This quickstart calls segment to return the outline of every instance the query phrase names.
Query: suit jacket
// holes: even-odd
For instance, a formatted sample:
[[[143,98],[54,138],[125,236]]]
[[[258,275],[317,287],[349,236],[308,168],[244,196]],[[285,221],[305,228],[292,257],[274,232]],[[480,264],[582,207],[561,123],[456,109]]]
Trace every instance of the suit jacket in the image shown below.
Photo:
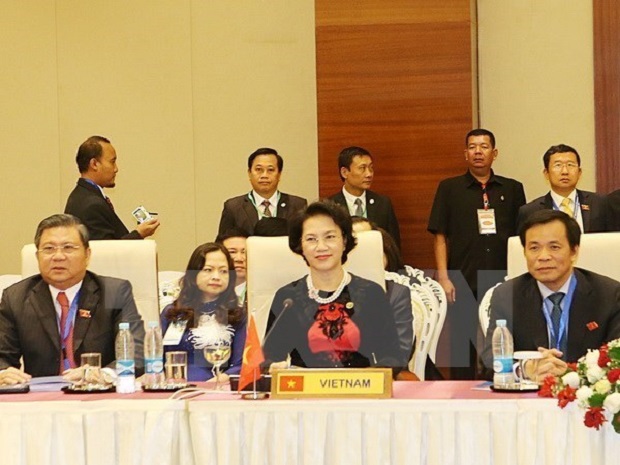
[[[604,343],[620,337],[620,283],[608,277],[586,270],[574,268],[577,284],[569,311],[566,362],[575,362],[586,353],[587,349],[597,349]],[[498,319],[505,319],[514,339],[514,350],[535,350],[539,347],[549,347],[547,323],[542,308],[543,302],[536,281],[528,272],[499,285],[493,293],[491,301],[490,323],[486,336],[482,358],[486,367],[492,367],[492,336]],[[591,322],[596,322],[597,327],[590,330],[587,325]],[[492,371],[486,374],[492,376]]]
[[[267,367],[272,361],[283,361],[290,352],[293,365],[308,367],[325,367],[325,362],[320,355],[312,353],[309,347],[308,332],[313,323],[319,304],[308,297],[308,288],[305,277],[280,288],[277,292],[272,303],[263,350]],[[358,352],[368,359],[369,363],[385,367],[393,367],[396,371],[407,365],[410,349],[407,351],[400,347],[399,340],[389,302],[381,287],[373,282],[353,275],[347,289],[355,312],[351,319],[360,328],[361,344]]]
[[[35,377],[57,375],[59,371],[61,352],[58,318],[48,285],[39,274],[25,279],[5,289],[0,302],[0,369],[20,366],[20,357],[23,357],[24,371]],[[102,365],[110,365],[115,359],[115,339],[120,322],[129,322],[135,342],[136,368],[142,368],[144,327],[133,298],[131,284],[125,280],[100,276],[87,272],[80,289],[78,311],[75,317],[73,336],[74,344],[74,358],[79,364],[81,353],[96,352],[101,353]],[[88,314],[80,310],[89,310]]]
[[[577,190],[577,195],[579,200],[585,233],[598,232],[604,232],[608,230],[607,221],[607,214],[606,199],[592,192]],[[545,194],[547,195],[538,198],[520,207],[518,214],[517,227],[518,232],[529,215],[536,211],[547,209],[553,209],[553,200],[550,193]]]
[[[222,234],[234,227],[239,228],[245,231],[251,236],[254,232],[254,228],[259,219],[257,210],[246,194],[229,199],[225,201],[219,225],[218,234]],[[307,204],[306,199],[297,196],[281,193],[277,208],[276,217],[285,219],[290,221],[298,212],[306,208]]]
[[[607,195],[608,215],[608,231],[620,231],[620,189],[611,193]]]
[[[366,200],[367,218],[372,221],[380,227],[385,229],[392,237],[400,249],[401,243],[399,225],[391,201],[389,197],[376,193],[370,190],[366,190]],[[348,213],[348,207],[344,195],[341,191],[328,198],[331,200],[345,207]]]
[[[83,224],[88,228],[89,234],[91,240],[115,239],[143,239],[136,230],[129,232],[118,216],[108,204],[98,188],[94,186],[82,178],[79,178],[76,186],[69,196],[65,208],[65,213],[73,215],[80,219]]]

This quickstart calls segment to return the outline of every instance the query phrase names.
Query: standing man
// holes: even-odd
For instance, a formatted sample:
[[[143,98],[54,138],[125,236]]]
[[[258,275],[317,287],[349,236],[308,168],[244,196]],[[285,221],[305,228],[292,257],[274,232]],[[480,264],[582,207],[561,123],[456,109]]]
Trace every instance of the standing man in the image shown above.
[[[329,199],[347,208],[351,216],[357,216],[367,218],[388,232],[400,249],[400,236],[399,225],[390,199],[386,196],[378,194],[370,190],[374,175],[373,157],[365,148],[352,146],[344,149],[339,153],[338,164],[340,178],[344,182],[342,190],[336,194],[332,195]]]
[[[92,136],[80,145],[76,157],[76,162],[81,175],[76,186],[68,198],[64,213],[76,216],[88,229],[91,240],[109,239],[141,239],[153,235],[160,224],[159,219],[152,219],[139,224],[134,231],[129,232],[115,212],[111,201],[102,189],[115,187],[115,176],[118,171],[116,151],[108,139],[100,136]]]
[[[604,343],[620,337],[620,283],[608,277],[574,267],[578,255],[581,233],[578,223],[572,217],[551,209],[544,209],[533,213],[525,220],[520,236],[529,272],[503,283],[494,290],[490,306],[491,314],[482,357],[487,368],[487,377],[492,377],[492,336],[497,319],[505,319],[513,335],[515,350],[540,350],[544,358],[528,362],[525,375],[530,379],[540,382],[549,374],[559,376],[566,372],[566,362],[575,362],[590,349],[596,349]]]
[[[235,290],[240,305],[246,304],[246,295],[247,287],[246,282],[247,278],[246,257],[246,243],[248,235],[242,230],[238,228],[233,228],[222,234],[218,235],[215,242],[222,244],[228,251],[233,260],[235,272]]]
[[[473,379],[476,374],[476,364],[475,347],[469,343],[477,340],[477,302],[488,288],[503,280],[506,273],[508,238],[517,234],[516,223],[519,208],[526,202],[522,184],[516,180],[496,175],[491,168],[498,154],[493,133],[485,129],[474,129],[467,134],[464,155],[468,171],[463,175],[442,180],[437,189],[430,216],[428,229],[434,236],[434,250],[437,269],[437,279],[446,293],[448,302],[452,304],[448,320],[451,329],[452,379]],[[467,357],[467,347],[471,350]]]
[[[536,211],[544,209],[550,209],[563,211],[576,220],[580,227],[581,231],[586,233],[607,231],[607,211],[605,199],[592,192],[584,191],[576,189],[582,170],[580,164],[580,157],[576,149],[564,144],[560,144],[551,147],[546,151],[543,157],[544,168],[543,172],[552,189],[547,194],[528,203],[520,208],[518,218],[518,230],[522,226],[529,215]]]
[[[289,220],[299,211],[304,209],[307,204],[306,199],[277,191],[283,167],[283,160],[276,150],[269,148],[259,148],[248,157],[248,176],[253,189],[249,193],[226,200],[223,209],[218,230],[219,235],[233,228],[240,228],[250,235],[254,234],[254,227],[260,218],[267,217],[277,217]]]
[[[25,279],[5,289],[0,304],[0,368],[11,376],[3,381],[13,384],[28,381],[29,377],[52,376],[80,366],[81,353],[94,352],[100,353],[102,365],[110,365],[115,359],[115,338],[121,322],[129,322],[135,341],[136,357],[141,359],[144,336],[144,327],[133,298],[131,284],[124,280],[100,276],[87,271],[90,255],[88,232],[78,219],[70,215],[58,214],[45,219],[38,225],[35,237],[40,274]],[[24,372],[18,371],[23,356]],[[137,360],[136,368],[143,364]]]

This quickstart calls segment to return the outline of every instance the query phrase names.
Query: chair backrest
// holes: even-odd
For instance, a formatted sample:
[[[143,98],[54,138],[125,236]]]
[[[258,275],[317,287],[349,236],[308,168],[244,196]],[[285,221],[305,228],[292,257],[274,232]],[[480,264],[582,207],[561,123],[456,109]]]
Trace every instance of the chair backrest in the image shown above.
[[[270,308],[276,291],[283,286],[308,274],[308,268],[302,257],[292,252],[288,245],[288,237],[259,237],[253,236],[248,238],[246,245],[247,259],[247,291],[248,311],[253,314],[258,334],[261,341],[264,337]],[[373,281],[385,288],[383,264],[383,248],[381,234],[377,231],[370,231],[357,237],[357,246],[350,252],[345,268],[353,274]]]
[[[1,297],[4,289],[15,283],[19,282],[22,278],[22,276],[20,275],[12,274],[8,274],[6,275],[0,275],[0,299]]]
[[[581,240],[579,256],[575,264],[578,267],[590,270],[600,274],[608,276],[620,282],[620,234],[620,233],[589,233],[581,235]],[[527,267],[522,246],[518,237],[510,237],[508,244],[508,278],[512,278],[527,272]]]
[[[115,277],[128,280],[132,285],[134,298],[139,312],[145,323],[149,321],[159,321],[158,285],[157,278],[157,250],[155,241],[151,240],[90,240],[91,256],[89,270],[99,275]],[[22,249],[22,276],[27,277],[39,273],[37,259],[35,254],[36,249],[34,244],[27,244]]]
[[[159,307],[160,313],[168,305],[174,302],[178,296],[180,291],[180,282],[185,273],[181,271],[158,271],[158,278],[159,300]]]
[[[489,326],[490,318],[490,304],[493,293],[496,287],[502,283],[497,283],[496,285],[486,291],[481,302],[479,306],[479,320],[481,329],[484,337],[486,337],[487,331]]]

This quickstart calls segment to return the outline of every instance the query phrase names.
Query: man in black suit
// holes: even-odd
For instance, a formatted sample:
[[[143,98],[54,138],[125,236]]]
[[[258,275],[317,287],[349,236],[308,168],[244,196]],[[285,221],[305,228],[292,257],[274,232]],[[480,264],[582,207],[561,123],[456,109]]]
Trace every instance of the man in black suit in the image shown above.
[[[391,201],[387,196],[381,195],[370,190],[374,175],[373,159],[371,154],[363,148],[354,146],[343,149],[339,154],[338,161],[339,175],[344,184],[342,190],[336,194],[332,195],[329,199],[345,207],[349,212],[351,216],[360,216],[370,220],[390,234],[400,249],[400,234],[399,225]]]
[[[485,340],[482,358],[487,369],[486,376],[492,377],[492,336],[498,319],[505,319],[514,339],[514,350],[539,350],[543,355],[542,359],[528,362],[525,376],[540,382],[547,374],[560,375],[566,370],[566,362],[574,362],[589,349],[596,349],[606,342],[620,337],[620,282],[593,272],[573,267],[578,255],[581,232],[578,224],[573,218],[559,211],[545,209],[533,213],[525,220],[520,236],[529,272],[503,283],[494,290],[491,302],[490,323]]]
[[[72,378],[77,377],[70,371],[79,367],[81,354],[89,352],[101,353],[102,365],[110,365],[115,359],[115,338],[121,322],[129,322],[135,341],[135,357],[141,361],[144,335],[143,323],[135,305],[130,283],[124,280],[100,276],[86,270],[91,253],[88,242],[88,232],[78,219],[70,215],[54,215],[39,223],[35,237],[40,274],[25,279],[5,289],[0,303],[0,383],[11,384],[28,381],[30,377],[49,376],[64,373]],[[20,357],[23,357],[24,372],[19,371]],[[143,364],[137,361],[136,368]]]
[[[76,216],[88,229],[91,240],[109,239],[141,239],[153,235],[159,226],[159,220],[155,219],[147,220],[138,225],[135,230],[129,232],[115,212],[110,199],[103,193],[103,188],[111,188],[115,186],[115,176],[118,171],[116,151],[108,139],[100,136],[91,136],[79,147],[76,157],[76,161],[81,175],[76,186],[68,198],[64,213]]]
[[[561,210],[575,218],[579,225],[582,232],[588,233],[593,232],[603,232],[607,230],[607,211],[605,199],[595,193],[576,189],[582,170],[580,164],[580,157],[576,149],[564,144],[560,144],[551,147],[546,151],[543,157],[544,168],[543,172],[552,190],[545,195],[530,202],[520,208],[518,218],[518,228],[521,227],[531,213],[544,209]]]
[[[243,230],[249,235],[253,235],[256,223],[263,217],[272,217],[283,218],[288,221],[307,206],[306,199],[278,191],[278,187],[283,168],[283,160],[276,150],[271,148],[259,148],[248,157],[248,176],[253,189],[249,193],[229,199],[225,201],[218,229],[218,235],[226,233],[230,229],[239,228]]]
[[[607,195],[606,201],[608,208],[608,231],[620,231],[620,189],[619,189]]]

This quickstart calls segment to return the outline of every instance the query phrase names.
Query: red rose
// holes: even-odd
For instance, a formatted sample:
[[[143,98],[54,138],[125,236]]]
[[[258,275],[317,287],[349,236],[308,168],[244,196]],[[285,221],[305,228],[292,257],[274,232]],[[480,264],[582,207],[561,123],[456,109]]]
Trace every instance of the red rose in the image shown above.
[[[587,427],[599,429],[606,420],[604,414],[602,413],[603,409],[602,407],[590,407],[586,412],[584,416],[584,423]]]
[[[607,377],[610,383],[616,383],[620,377],[620,368],[616,368],[612,369],[608,372]]]
[[[567,363],[567,372],[571,371],[575,371],[575,373],[578,369],[578,363],[574,362],[572,363]]]
[[[558,402],[558,407],[563,408],[570,403],[576,399],[576,389],[571,388],[570,386],[567,386],[557,394]]]
[[[602,368],[606,367],[611,360],[610,359],[608,355],[608,349],[606,345],[603,345],[599,351],[598,366]]]
[[[538,392],[538,396],[543,397],[553,397],[553,389],[557,382],[556,378],[552,375],[546,376],[540,389]]]

